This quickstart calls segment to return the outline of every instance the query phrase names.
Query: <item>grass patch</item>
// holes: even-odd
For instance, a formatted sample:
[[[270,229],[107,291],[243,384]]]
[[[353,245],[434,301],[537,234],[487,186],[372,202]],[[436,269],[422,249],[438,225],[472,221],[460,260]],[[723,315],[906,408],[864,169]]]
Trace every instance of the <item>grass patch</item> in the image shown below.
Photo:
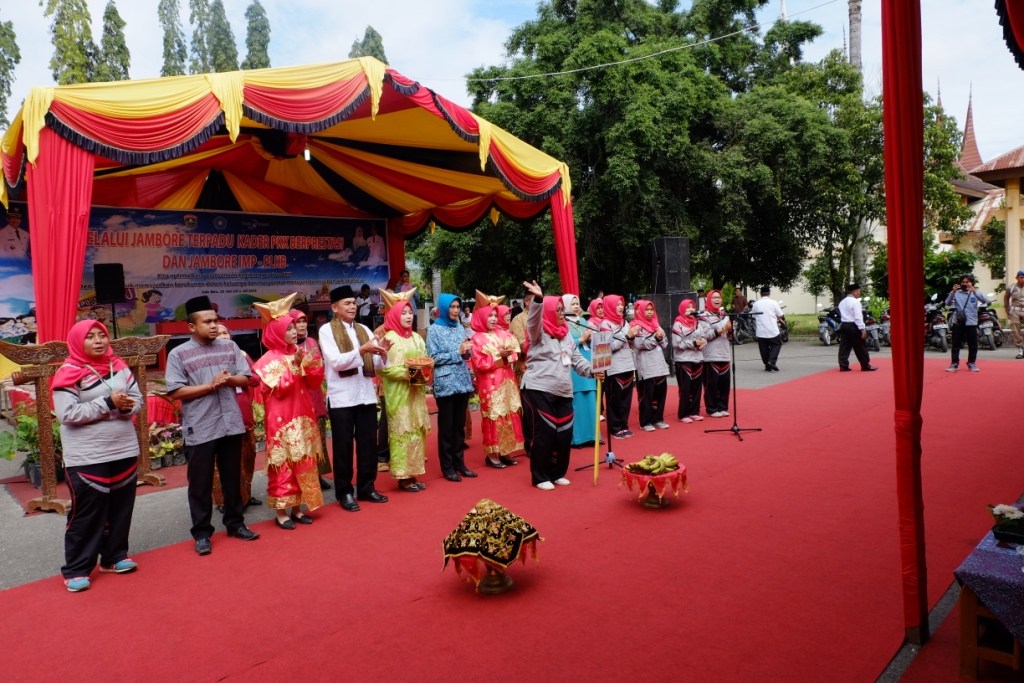
[[[788,314],[785,316],[790,329],[791,336],[817,336],[817,330],[819,322],[816,314]]]

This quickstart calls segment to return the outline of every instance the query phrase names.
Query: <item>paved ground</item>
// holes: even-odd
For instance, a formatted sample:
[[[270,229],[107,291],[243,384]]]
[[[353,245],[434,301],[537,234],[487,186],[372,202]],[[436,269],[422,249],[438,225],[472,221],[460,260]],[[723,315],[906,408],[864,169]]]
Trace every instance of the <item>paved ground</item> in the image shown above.
[[[62,537],[65,518],[55,514],[25,515],[20,505],[7,491],[6,487],[0,486],[0,590],[58,574],[63,561]],[[816,340],[794,340],[783,347],[778,364],[782,371],[775,373],[764,372],[755,343],[736,347],[737,385],[744,389],[756,389],[826,370],[836,370],[837,346],[826,347]],[[188,540],[189,519],[185,488],[177,488],[139,496],[131,534],[131,550],[136,553]],[[992,370],[988,362],[996,360],[1014,362],[1015,349],[1005,347],[996,351],[980,351],[979,366],[983,372]],[[272,513],[265,506],[247,509],[246,520],[252,523],[271,519]],[[10,462],[0,460],[0,480],[19,474],[18,461]],[[253,495],[261,500],[265,498],[266,478],[258,472],[253,483]],[[937,351],[928,351],[927,357],[942,357]],[[889,357],[889,350],[884,346],[879,356]]]

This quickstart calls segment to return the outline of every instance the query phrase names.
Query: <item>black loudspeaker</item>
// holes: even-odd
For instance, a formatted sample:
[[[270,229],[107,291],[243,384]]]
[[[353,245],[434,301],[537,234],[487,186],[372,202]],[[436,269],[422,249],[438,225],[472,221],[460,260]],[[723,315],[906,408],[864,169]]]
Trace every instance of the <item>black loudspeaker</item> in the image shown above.
[[[666,351],[666,357],[672,369],[672,359],[673,353],[671,343],[671,327],[679,313],[678,309],[681,302],[685,299],[689,299],[696,304],[697,298],[696,292],[681,292],[672,294],[658,293],[645,294],[638,298],[650,301],[654,304],[660,326],[669,336],[669,345]],[[639,311],[634,313],[639,316]]]
[[[119,263],[104,264],[96,263],[94,267],[94,283],[97,304],[114,304],[126,302],[125,291],[125,282],[123,265]]]
[[[663,237],[652,240],[651,290],[656,293],[680,293],[690,290],[690,256],[689,239],[684,237]]]

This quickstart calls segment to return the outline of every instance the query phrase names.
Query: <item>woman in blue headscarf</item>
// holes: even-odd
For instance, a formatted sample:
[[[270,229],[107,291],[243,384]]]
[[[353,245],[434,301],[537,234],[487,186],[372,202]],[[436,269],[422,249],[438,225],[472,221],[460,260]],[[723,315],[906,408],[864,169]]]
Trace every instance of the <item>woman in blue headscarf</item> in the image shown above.
[[[466,467],[464,457],[466,446],[465,424],[469,400],[474,390],[467,362],[471,357],[472,343],[466,336],[465,328],[460,324],[461,299],[455,295],[442,293],[438,298],[438,317],[428,328],[426,343],[428,355],[434,360],[433,392],[438,409],[437,434],[439,459],[443,475],[450,481],[457,482],[463,477],[471,478],[478,476]]]

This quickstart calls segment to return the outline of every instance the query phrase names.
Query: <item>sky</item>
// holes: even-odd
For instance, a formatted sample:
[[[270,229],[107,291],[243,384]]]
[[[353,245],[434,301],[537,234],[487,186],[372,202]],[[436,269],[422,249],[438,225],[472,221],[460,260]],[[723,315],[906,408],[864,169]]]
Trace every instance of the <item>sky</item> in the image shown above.
[[[504,41],[515,26],[536,17],[537,0],[385,0],[363,3],[328,0],[262,0],[271,25],[270,58],[274,67],[346,60],[352,41],[361,38],[367,25],[372,25],[382,36],[391,67],[461,104],[468,105],[464,76],[476,67],[502,63]],[[1024,98],[1024,74],[1007,50],[993,5],[989,0],[922,0],[924,88],[935,97],[940,87],[945,110],[963,125],[971,92],[976,135],[982,158],[986,161],[1024,144],[1018,123]],[[48,30],[49,24],[36,0],[2,3],[0,21],[12,21],[22,55],[9,104],[8,118],[12,118],[32,85],[53,85],[48,64],[52,53]],[[161,34],[156,15],[157,0],[121,0],[116,5],[127,24],[125,32],[132,59],[130,74],[134,78],[158,77],[162,62]],[[805,58],[814,62],[844,45],[844,28],[848,35],[848,4],[846,0],[785,0],[789,17],[821,24],[825,33],[807,48]],[[881,94],[881,45],[880,0],[865,0],[863,7],[863,60],[866,86],[870,94]],[[244,59],[245,9],[251,0],[224,0],[239,50]],[[94,38],[98,43],[105,0],[89,0]],[[767,26],[779,18],[782,0],[771,0],[759,14],[759,20]],[[188,0],[181,0],[183,21],[188,19]],[[681,0],[680,7],[689,7],[689,0]],[[185,26],[186,41],[192,32]]]

